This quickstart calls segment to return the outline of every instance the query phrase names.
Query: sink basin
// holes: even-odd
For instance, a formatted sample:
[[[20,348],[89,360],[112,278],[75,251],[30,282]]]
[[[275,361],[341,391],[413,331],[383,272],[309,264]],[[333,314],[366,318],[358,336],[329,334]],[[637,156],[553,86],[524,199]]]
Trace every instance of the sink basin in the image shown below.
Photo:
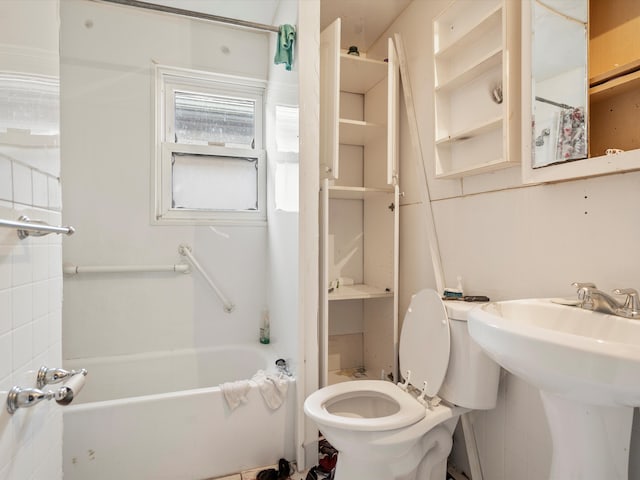
[[[640,321],[600,313],[571,306],[559,305],[547,299],[529,299],[492,303],[473,310],[467,325],[473,339],[498,363],[510,372],[547,391],[572,399],[600,405],[619,406],[640,406]]]
[[[595,312],[577,307],[557,304],[549,299],[527,299],[486,304],[471,311],[468,320],[468,327],[471,337],[503,368],[539,388],[549,423],[553,444],[551,479],[610,480],[628,478],[628,460],[633,412],[633,407],[640,406],[640,321]]]

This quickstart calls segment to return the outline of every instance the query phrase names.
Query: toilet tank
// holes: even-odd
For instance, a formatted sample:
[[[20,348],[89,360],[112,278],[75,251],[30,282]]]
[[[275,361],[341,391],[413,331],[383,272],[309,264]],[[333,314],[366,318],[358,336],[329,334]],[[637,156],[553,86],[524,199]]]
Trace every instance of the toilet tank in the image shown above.
[[[439,392],[440,397],[456,405],[472,409],[493,409],[496,405],[500,372],[500,366],[488,357],[469,335],[467,328],[467,316],[469,311],[479,305],[474,303],[459,301],[444,301],[449,320],[451,345],[449,363],[444,381]]]

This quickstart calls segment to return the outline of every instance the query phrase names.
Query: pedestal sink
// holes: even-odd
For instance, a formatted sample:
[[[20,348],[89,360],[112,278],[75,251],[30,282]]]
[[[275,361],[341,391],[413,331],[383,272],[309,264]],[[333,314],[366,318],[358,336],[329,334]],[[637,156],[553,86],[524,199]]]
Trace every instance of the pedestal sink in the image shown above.
[[[633,408],[640,405],[640,321],[594,312],[576,307],[557,304],[548,299],[529,299],[491,303],[472,310],[469,315],[468,326],[471,337],[502,367],[539,388],[549,423],[553,444],[553,452],[550,480],[627,480]]]

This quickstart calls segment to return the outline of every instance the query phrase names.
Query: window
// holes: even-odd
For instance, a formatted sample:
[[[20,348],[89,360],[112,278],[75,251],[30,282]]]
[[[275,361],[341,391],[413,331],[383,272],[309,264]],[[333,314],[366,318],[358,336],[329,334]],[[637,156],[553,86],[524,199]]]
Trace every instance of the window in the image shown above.
[[[266,181],[262,131],[264,81],[158,66],[156,70],[156,112],[157,138],[155,180],[155,223],[253,224],[266,222]]]

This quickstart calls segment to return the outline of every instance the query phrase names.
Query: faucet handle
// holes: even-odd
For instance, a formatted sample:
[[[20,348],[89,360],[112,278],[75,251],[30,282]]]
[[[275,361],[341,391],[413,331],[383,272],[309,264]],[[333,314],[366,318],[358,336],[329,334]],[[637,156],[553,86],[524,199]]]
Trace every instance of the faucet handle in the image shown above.
[[[598,288],[594,283],[586,282],[573,282],[572,284],[577,290],[577,296],[580,301],[580,307],[582,308],[593,309],[593,300],[591,299],[591,295],[590,290]]]
[[[640,301],[638,291],[632,288],[627,288],[625,289],[614,289],[613,293],[617,295],[626,295],[626,298],[624,304],[620,309],[633,316],[640,315]]]

